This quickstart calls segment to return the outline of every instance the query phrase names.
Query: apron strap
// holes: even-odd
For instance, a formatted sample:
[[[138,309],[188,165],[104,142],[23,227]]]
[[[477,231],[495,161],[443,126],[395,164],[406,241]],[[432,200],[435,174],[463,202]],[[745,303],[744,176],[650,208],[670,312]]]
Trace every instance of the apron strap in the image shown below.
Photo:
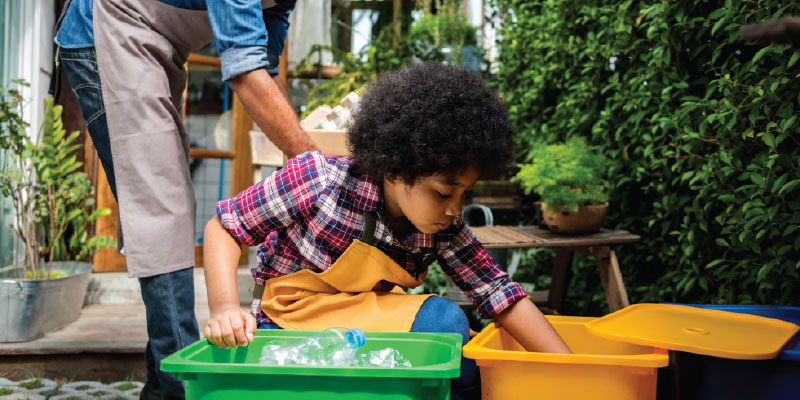
[[[371,245],[373,244],[375,234],[377,219],[377,214],[373,212],[363,211],[364,221],[364,227],[362,235],[360,238],[360,241],[366,244]]]
[[[55,47],[53,67],[49,84],[48,93],[53,96],[55,104],[58,104],[61,92],[61,67],[59,59],[59,45],[56,44]],[[52,36],[54,38],[56,37],[72,0],[66,0],[63,6],[60,14],[54,26]]]
[[[366,244],[371,245],[373,244],[377,221],[377,214],[373,212],[363,211],[364,221],[364,228],[360,240]],[[259,285],[254,283],[249,290],[253,295],[253,299],[261,299],[265,289],[265,285]],[[429,265],[431,261],[427,263]],[[427,268],[426,264],[425,268]]]

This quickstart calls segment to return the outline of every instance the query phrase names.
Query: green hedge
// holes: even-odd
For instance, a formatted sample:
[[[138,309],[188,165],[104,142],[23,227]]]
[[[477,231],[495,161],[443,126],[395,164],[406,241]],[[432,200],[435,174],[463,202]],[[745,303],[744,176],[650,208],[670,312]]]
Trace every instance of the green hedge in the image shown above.
[[[494,83],[506,98],[512,122],[518,130],[519,162],[528,161],[534,143],[560,141],[572,136],[583,136],[615,163],[609,171],[614,182],[608,226],[641,234],[641,243],[619,247],[620,262],[632,302],[760,303],[800,305],[800,112],[800,55],[785,45],[759,45],[738,40],[737,31],[742,24],[772,20],[786,14],[800,15],[800,3],[779,1],[676,1],[494,0],[504,22],[498,26],[501,46]],[[586,260],[575,264],[569,294],[571,313],[598,314],[605,310],[595,268]]]

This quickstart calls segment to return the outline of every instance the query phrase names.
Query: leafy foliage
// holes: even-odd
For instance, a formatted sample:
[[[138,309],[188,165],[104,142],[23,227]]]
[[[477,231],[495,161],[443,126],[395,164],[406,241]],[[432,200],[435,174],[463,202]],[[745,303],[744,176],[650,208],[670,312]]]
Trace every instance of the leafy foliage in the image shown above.
[[[23,98],[15,88],[5,91],[0,86],[0,152],[6,150],[8,158],[0,168],[0,191],[4,197],[11,197],[15,212],[14,222],[9,228],[25,245],[25,255],[23,277],[57,277],[50,267],[44,268],[44,261],[86,260],[95,249],[114,245],[113,239],[106,237],[88,237],[92,222],[101,216],[110,214],[110,210],[105,208],[91,210],[94,206],[94,189],[84,172],[80,170],[82,163],[76,160],[74,153],[79,146],[75,142],[79,134],[78,130],[67,135],[61,120],[61,106],[54,106],[52,98],[45,99],[44,123],[39,144],[32,142],[26,132],[28,125],[22,118]],[[16,85],[27,86],[24,81],[15,81]]]
[[[529,154],[532,159],[532,163],[521,165],[520,172],[512,179],[519,182],[526,193],[536,192],[547,205],[547,209],[559,211],[565,207],[572,211],[577,211],[579,206],[584,205],[604,203],[608,198],[606,188],[607,182],[604,177],[606,165],[603,155],[590,151],[583,137],[572,137],[564,143],[534,146]]]
[[[783,45],[758,45],[738,40],[737,29],[744,24],[773,20],[785,14],[800,14],[800,3],[767,0],[653,1],[614,0],[600,3],[583,0],[495,0],[504,23],[497,27],[502,41],[495,84],[505,95],[513,125],[517,128],[519,160],[531,159],[537,142],[551,143],[578,136],[599,147],[613,163],[607,170],[613,179],[612,204],[607,224],[642,235],[641,243],[620,248],[620,263],[632,301],[672,301],[710,303],[800,304],[800,119],[797,112],[800,99],[800,54]],[[570,312],[601,314],[603,305],[595,301],[601,291],[600,285],[586,285],[594,267],[585,261],[574,264],[568,299],[577,299]]]
[[[310,49],[309,53],[297,66],[298,72],[301,67],[311,69],[315,60],[322,60],[322,51],[330,51],[339,64],[340,73],[331,79],[310,89],[307,106],[304,116],[321,105],[336,106],[341,99],[351,92],[362,93],[362,87],[384,73],[398,69],[412,62],[437,61],[447,62],[453,65],[462,65],[461,47],[466,44],[476,44],[476,30],[469,25],[457,2],[451,0],[443,2],[439,1],[438,13],[434,14],[426,11],[421,19],[412,25],[406,32],[398,26],[402,21],[396,21],[383,27],[367,48],[356,53],[350,53],[334,47],[315,45]]]
[[[52,98],[46,98],[44,130],[38,152],[32,160],[38,181],[43,183],[51,193],[49,200],[49,212],[43,216],[50,230],[56,230],[55,234],[51,232],[53,251],[51,260],[86,260],[90,254],[99,247],[108,247],[115,244],[110,237],[89,237],[89,229],[92,223],[100,217],[110,215],[111,211],[107,208],[93,209],[96,203],[94,196],[94,189],[86,174],[80,170],[83,163],[76,160],[75,151],[81,147],[76,141],[80,132],[75,131],[68,135],[63,128],[61,117],[62,106],[54,106]]]

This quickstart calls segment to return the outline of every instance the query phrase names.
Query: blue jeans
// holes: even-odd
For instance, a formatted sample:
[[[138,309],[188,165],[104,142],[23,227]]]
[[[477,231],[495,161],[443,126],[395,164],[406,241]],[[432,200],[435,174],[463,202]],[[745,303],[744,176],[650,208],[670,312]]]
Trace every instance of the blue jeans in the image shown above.
[[[418,312],[411,328],[411,332],[422,332],[455,333],[461,334],[463,339],[462,344],[466,344],[469,340],[469,327],[467,317],[458,305],[442,297],[432,296],[425,301]],[[481,399],[479,370],[474,360],[462,357],[461,366],[461,373],[459,377],[451,380],[451,400],[470,399]],[[258,329],[281,329],[276,323],[263,323],[258,325]]]
[[[153,388],[160,389],[163,399],[184,398],[184,390],[182,382],[176,379],[173,374],[160,371],[160,361],[167,356],[200,339],[194,308],[194,291],[193,268],[189,268],[169,273],[139,279],[142,295],[146,308],[146,313],[148,340],[145,356],[147,364],[147,385]]]
[[[59,53],[60,61],[65,74],[76,97],[84,120],[106,174],[109,185],[115,198],[117,197],[115,177],[111,153],[109,134],[102,94],[99,72],[96,59],[95,47],[69,49],[60,47]]]
[[[145,304],[148,339],[145,355],[147,366],[147,387],[161,392],[161,398],[184,398],[183,384],[171,374],[160,371],[159,364],[162,359],[199,339],[199,334],[194,309],[194,291],[193,268],[188,268],[170,273],[139,279],[142,296]],[[113,195],[117,196],[110,142],[105,110],[103,102],[100,78],[97,66],[95,49],[90,47],[75,49],[60,48],[59,52],[61,64],[77,98],[83,117],[108,179]]]

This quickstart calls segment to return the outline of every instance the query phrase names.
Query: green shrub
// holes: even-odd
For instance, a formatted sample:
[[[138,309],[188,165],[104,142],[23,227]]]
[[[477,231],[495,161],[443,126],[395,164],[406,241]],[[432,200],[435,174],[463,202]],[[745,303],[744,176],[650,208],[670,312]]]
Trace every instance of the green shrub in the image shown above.
[[[462,46],[476,44],[476,30],[469,25],[459,3],[453,0],[436,1],[439,11],[435,14],[430,13],[430,3],[423,1],[419,3],[423,16],[407,28],[408,32],[398,28],[399,19],[379,29],[373,39],[366,48],[353,53],[329,46],[314,45],[296,68],[297,73],[301,68],[312,69],[314,63],[321,60],[322,51],[330,51],[337,61],[340,74],[309,90],[307,106],[302,118],[321,105],[336,106],[342,98],[351,92],[363,94],[364,86],[383,74],[415,62],[432,61],[440,61],[460,66],[462,62]]]
[[[582,205],[599,204],[604,203],[608,198],[606,187],[607,182],[604,176],[606,165],[604,157],[600,154],[595,153],[587,147],[585,139],[578,137],[572,137],[564,143],[534,146],[530,154],[532,159],[531,163],[521,165],[520,170],[513,180],[519,182],[523,190],[529,194],[533,192],[537,193],[546,204],[548,209],[558,212],[565,208],[575,212]]]
[[[775,1],[675,1],[495,0],[504,22],[498,26],[501,47],[494,83],[508,103],[510,117],[518,132],[519,161],[529,161],[536,142],[551,143],[579,135],[600,148],[613,164],[608,170],[613,184],[607,225],[641,234],[642,242],[619,248],[620,263],[632,302],[669,301],[708,303],[800,304],[800,258],[800,82],[800,54],[783,45],[758,45],[738,40],[737,29],[744,24],[772,20],[786,14],[800,14],[800,3]],[[574,264],[567,312],[590,314],[604,313],[601,286],[592,284],[594,266],[585,261]]]

